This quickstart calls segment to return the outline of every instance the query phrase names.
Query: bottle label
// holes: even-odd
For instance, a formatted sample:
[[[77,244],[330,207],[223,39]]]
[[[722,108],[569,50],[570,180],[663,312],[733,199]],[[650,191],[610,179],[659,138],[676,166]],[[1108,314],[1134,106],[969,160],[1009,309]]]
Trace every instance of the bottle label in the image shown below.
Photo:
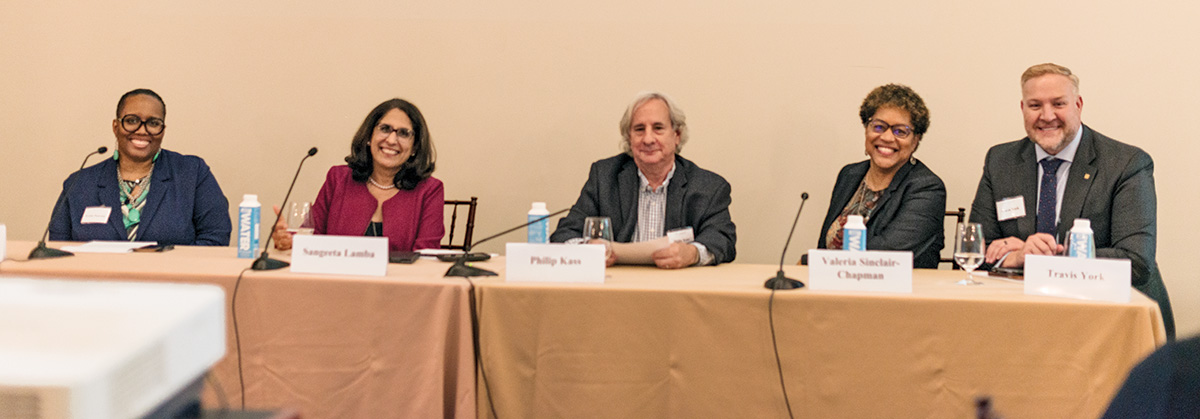
[[[1085,258],[1094,258],[1094,247],[1092,234],[1071,232],[1068,241],[1069,245],[1068,252],[1068,257]]]
[[[528,243],[538,243],[543,244],[548,243],[549,231],[549,218],[535,223],[528,225]],[[528,215],[527,222],[536,220],[545,217],[545,215]]]
[[[866,251],[866,231],[861,229],[846,229],[842,231],[844,235],[843,246],[843,250],[856,251]]]
[[[257,249],[260,237],[260,207],[240,207],[238,221],[238,258],[255,258],[254,254]]]

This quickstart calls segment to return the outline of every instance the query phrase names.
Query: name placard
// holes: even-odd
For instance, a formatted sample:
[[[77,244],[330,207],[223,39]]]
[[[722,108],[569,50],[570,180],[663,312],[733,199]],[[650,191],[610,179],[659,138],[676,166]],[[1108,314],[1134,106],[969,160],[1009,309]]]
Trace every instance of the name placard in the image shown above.
[[[1121,259],[1089,259],[1054,256],[1029,255],[1025,257],[1024,278],[1024,294],[1127,303],[1131,297],[1131,264],[1129,260]]]
[[[523,281],[538,282],[582,283],[603,283],[605,271],[605,246],[597,244],[550,244],[506,243],[506,263],[505,280],[517,282]]]
[[[912,265],[913,257],[911,252],[883,251],[870,251],[862,252],[814,249],[809,251],[809,289],[821,291],[860,291],[906,293],[912,293]]]
[[[6,260],[6,244],[7,240],[6,225],[4,224],[0,224],[0,261]]]
[[[290,272],[379,276],[386,276],[388,259],[388,238],[382,237],[312,235],[302,235],[298,234],[293,237],[293,248]]]

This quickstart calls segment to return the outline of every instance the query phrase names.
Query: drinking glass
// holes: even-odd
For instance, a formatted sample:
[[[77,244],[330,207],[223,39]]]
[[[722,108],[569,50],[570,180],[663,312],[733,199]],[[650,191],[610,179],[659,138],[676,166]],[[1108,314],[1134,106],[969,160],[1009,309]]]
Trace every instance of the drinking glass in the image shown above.
[[[974,280],[973,271],[983,262],[985,255],[985,244],[982,225],[978,223],[958,223],[954,251],[954,261],[968,273],[967,278],[956,283],[960,285],[979,285],[983,283]]]
[[[613,237],[611,222],[610,217],[586,217],[584,221],[583,234],[583,238],[586,243],[592,240],[602,240],[611,242]]]
[[[311,204],[308,202],[294,202],[290,204],[286,214],[288,230],[291,235],[300,234],[312,234],[314,230],[314,226],[311,214]]]

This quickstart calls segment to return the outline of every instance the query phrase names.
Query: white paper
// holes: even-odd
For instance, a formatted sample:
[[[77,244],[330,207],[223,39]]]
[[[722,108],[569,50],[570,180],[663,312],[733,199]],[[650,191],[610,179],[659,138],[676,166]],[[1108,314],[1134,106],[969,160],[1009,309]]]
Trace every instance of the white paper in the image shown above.
[[[0,224],[0,261],[6,260],[6,241],[7,243],[6,225],[4,224]]]
[[[464,254],[463,250],[455,249],[420,249],[416,251],[424,256],[433,256],[451,254]]]
[[[652,254],[655,252],[668,246],[672,243],[666,235],[657,239],[643,242],[627,243],[619,243],[615,242],[611,243],[613,251],[617,256],[616,264],[631,265],[654,265]]]
[[[91,241],[81,245],[69,246],[65,246],[60,249],[67,251],[78,253],[128,253],[138,248],[157,245],[156,242],[105,241]]]

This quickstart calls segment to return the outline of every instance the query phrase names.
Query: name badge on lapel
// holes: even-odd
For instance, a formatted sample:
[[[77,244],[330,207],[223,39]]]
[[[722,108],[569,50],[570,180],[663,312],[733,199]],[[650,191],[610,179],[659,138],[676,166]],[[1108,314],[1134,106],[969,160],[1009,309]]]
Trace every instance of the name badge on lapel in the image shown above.
[[[112,207],[99,206],[95,207],[86,207],[80,222],[82,224],[106,224],[112,211]]]
[[[1019,196],[1002,199],[996,202],[997,220],[1002,221],[1024,217],[1026,215],[1026,211],[1023,197]]]

